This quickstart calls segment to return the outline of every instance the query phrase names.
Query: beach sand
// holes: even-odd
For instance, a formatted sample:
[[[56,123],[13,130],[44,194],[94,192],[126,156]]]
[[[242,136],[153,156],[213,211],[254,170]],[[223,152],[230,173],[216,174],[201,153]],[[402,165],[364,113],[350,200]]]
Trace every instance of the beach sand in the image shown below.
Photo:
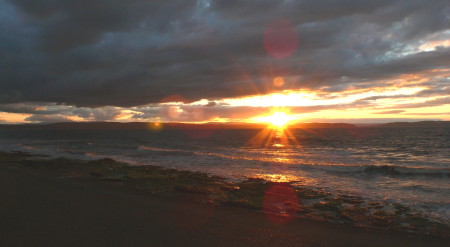
[[[0,164],[0,246],[311,246],[315,247],[328,246],[344,247],[361,246],[448,246],[448,239],[419,235],[415,235],[394,231],[369,230],[348,225],[328,223],[304,219],[296,219],[286,223],[279,223],[272,221],[264,214],[254,210],[218,205],[210,205],[183,198],[183,194],[169,197],[154,195],[125,186],[99,184],[80,179],[63,179],[37,169],[26,169],[9,162]]]

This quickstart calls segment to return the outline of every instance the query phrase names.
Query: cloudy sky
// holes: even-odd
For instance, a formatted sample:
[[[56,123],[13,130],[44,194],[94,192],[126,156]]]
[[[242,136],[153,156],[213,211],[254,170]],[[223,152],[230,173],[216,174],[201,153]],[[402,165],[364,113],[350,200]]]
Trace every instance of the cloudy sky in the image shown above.
[[[0,0],[0,123],[30,123],[72,121],[165,121],[198,122],[254,121],[258,118],[281,110],[299,121],[312,122],[378,122],[423,120],[450,120],[450,5],[448,0],[338,0],[199,0],[195,1],[111,0]]]

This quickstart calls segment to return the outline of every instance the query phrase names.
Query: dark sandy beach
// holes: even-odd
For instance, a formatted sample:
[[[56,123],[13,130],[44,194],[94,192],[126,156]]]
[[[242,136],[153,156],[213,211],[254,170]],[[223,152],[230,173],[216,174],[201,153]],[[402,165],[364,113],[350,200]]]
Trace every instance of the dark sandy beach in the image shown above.
[[[344,247],[359,246],[449,246],[445,239],[394,232],[367,230],[350,226],[298,219],[286,224],[278,224],[271,221],[263,214],[252,210],[223,206],[214,206],[186,200],[181,197],[168,198],[151,195],[120,186],[105,186],[78,180],[63,180],[45,173],[25,171],[15,166],[5,166],[0,166],[0,205],[1,229],[0,246],[311,246],[315,247],[328,246],[340,246]]]

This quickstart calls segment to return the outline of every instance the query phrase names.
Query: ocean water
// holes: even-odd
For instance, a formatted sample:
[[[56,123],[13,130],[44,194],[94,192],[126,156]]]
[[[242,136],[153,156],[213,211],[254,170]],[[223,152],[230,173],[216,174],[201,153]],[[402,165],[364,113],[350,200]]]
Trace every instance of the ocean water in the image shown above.
[[[253,177],[274,181],[288,181],[296,185],[323,189],[335,193],[358,195],[369,199],[403,203],[423,212],[430,217],[450,225],[450,128],[362,128],[340,129],[291,129],[288,134],[276,131],[250,129],[210,130],[60,130],[38,129],[0,129],[0,151],[23,151],[60,157],[83,159],[111,158],[135,165],[152,165],[194,171],[199,171],[221,176],[233,181],[238,181]]]

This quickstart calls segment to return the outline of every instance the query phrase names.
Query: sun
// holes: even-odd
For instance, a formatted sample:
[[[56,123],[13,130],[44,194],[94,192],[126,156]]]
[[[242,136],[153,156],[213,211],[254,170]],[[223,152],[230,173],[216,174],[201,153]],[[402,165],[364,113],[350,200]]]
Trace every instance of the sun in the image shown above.
[[[282,129],[286,127],[292,119],[292,117],[288,115],[284,112],[274,112],[273,114],[269,116],[259,117],[257,119],[258,121],[263,122],[269,123],[272,127],[279,129]]]
[[[267,121],[273,126],[275,127],[282,128],[286,125],[287,125],[290,120],[288,115],[286,113],[282,112],[276,112],[272,115],[267,117]]]
[[[265,115],[253,118],[249,121],[256,123],[264,123],[268,125],[260,131],[256,136],[249,141],[249,145],[258,146],[264,145],[266,147],[278,148],[282,148],[290,146],[291,144],[295,145],[299,145],[295,137],[292,133],[290,128],[292,128],[295,126],[288,127],[289,125],[298,121],[298,115],[290,114],[290,109],[285,107],[281,108],[273,108]]]

